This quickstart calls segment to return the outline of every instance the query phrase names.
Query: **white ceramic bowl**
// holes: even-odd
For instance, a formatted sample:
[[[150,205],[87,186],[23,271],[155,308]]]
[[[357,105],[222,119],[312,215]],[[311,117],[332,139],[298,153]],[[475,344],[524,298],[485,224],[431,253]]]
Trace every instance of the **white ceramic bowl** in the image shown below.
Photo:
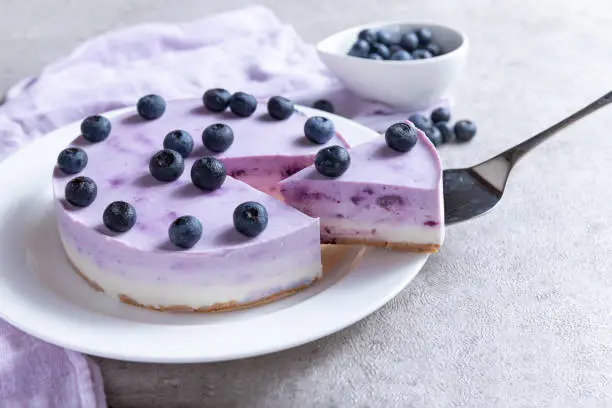
[[[320,57],[332,72],[342,80],[351,91],[362,97],[380,102],[409,111],[425,109],[436,103],[447,94],[464,67],[468,49],[468,40],[466,35],[455,29],[437,24],[409,22],[385,22],[360,25],[334,34],[318,43],[316,47]],[[355,57],[347,55],[359,32],[365,28],[374,29],[385,29],[398,37],[403,33],[420,28],[429,28],[433,35],[433,41],[441,47],[445,54],[433,58],[402,61],[376,60]]]

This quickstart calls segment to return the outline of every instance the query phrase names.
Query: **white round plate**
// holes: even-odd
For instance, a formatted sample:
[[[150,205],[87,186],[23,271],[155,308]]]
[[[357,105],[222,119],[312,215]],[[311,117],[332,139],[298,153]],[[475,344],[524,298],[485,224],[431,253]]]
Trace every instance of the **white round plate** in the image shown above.
[[[363,256],[361,247],[345,247],[339,262],[315,285],[291,297],[266,305],[245,310],[210,314],[198,313],[169,313],[155,312],[126,305],[89,287],[71,268],[64,253],[56,230],[51,183],[51,176],[57,155],[79,132],[79,123],[58,130],[18,151],[0,164],[0,316],[15,326],[32,335],[54,344],[93,355],[131,361],[176,363],[221,361],[260,355],[294,347],[320,338],[340,330],[367,316],[388,302],[410,282],[427,260],[427,255],[391,252],[380,249],[368,249]],[[333,119],[339,132],[353,145],[375,136],[373,131],[341,117],[329,115]],[[310,115],[318,112],[307,108],[300,108]],[[107,114],[111,116],[127,111],[123,109]]]

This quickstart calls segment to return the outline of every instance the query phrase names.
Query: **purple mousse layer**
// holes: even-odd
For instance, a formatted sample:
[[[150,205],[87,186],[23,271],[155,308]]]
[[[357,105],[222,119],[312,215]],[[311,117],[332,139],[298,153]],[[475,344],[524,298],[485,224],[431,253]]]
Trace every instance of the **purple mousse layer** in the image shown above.
[[[349,220],[362,225],[413,225],[434,227],[441,225],[441,165],[434,147],[420,130],[417,145],[410,152],[402,153],[394,151],[387,146],[383,137],[364,143],[350,149],[351,165],[343,175],[335,179],[329,178],[318,173],[314,166],[310,166],[281,182],[281,192],[286,202],[307,214],[325,219]]]

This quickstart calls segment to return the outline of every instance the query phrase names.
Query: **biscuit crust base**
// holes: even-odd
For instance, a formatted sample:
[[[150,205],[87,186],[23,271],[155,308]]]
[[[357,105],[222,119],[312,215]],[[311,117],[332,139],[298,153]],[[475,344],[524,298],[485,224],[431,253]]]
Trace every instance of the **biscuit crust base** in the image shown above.
[[[406,252],[423,253],[434,253],[438,251],[441,245],[435,244],[402,243],[382,241],[374,241],[362,238],[346,238],[340,237],[338,238],[334,238],[322,240],[325,244],[352,245],[359,245],[377,247]]]

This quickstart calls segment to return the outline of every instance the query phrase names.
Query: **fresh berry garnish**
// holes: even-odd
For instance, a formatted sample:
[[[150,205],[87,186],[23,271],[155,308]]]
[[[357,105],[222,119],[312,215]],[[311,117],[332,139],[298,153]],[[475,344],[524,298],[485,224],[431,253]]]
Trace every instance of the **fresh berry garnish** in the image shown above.
[[[432,55],[433,56],[439,56],[441,53],[441,49],[437,44],[431,43],[424,47],[425,50],[429,51]]]
[[[351,47],[348,53],[348,55],[356,57],[365,57],[369,54],[370,50],[370,43],[364,40],[357,40]]]
[[[97,193],[97,185],[91,178],[83,176],[75,177],[67,183],[65,189],[65,199],[72,205],[80,207],[87,207],[96,199]]]
[[[203,103],[206,108],[210,111],[215,112],[222,112],[228,107],[231,95],[227,90],[220,88],[214,88],[206,91],[203,96]]]
[[[373,43],[376,42],[377,35],[375,31],[371,29],[365,29],[361,31],[360,31],[357,38],[365,41],[369,43]]]
[[[135,208],[130,204],[124,201],[116,201],[107,206],[103,214],[103,222],[108,229],[114,232],[125,232],[131,229],[135,224],[137,217]]]
[[[75,174],[83,170],[86,166],[88,162],[88,157],[86,153],[83,149],[76,147],[70,147],[63,150],[58,156],[57,162],[59,169],[63,172],[67,174]]]
[[[213,157],[201,157],[193,163],[191,170],[191,179],[194,185],[199,188],[206,191],[212,191],[221,187],[226,178],[226,170],[221,161]]]
[[[469,141],[476,135],[477,129],[476,125],[472,121],[466,120],[459,120],[454,126],[454,131],[456,139],[461,142],[465,142]]]
[[[335,111],[334,105],[329,101],[324,99],[320,99],[320,100],[315,101],[312,106],[313,108],[331,113],[334,113]]]
[[[159,181],[169,182],[177,180],[182,174],[184,170],[184,161],[182,155],[177,152],[176,150],[165,149],[158,152],[152,156],[149,162],[149,170],[152,177]]]
[[[412,55],[414,59],[425,59],[432,58],[433,56],[430,52],[424,49],[418,49],[414,51],[413,51]]]
[[[439,130],[436,126],[432,126],[430,127],[422,130],[434,146],[439,146],[443,141],[442,136]]]
[[[390,56],[390,51],[387,45],[379,43],[375,43],[377,44],[372,45],[372,52],[379,55],[384,59],[388,59]]]
[[[220,123],[216,123],[205,128],[202,134],[202,139],[203,143],[210,151],[218,153],[226,151],[232,144],[234,140],[234,136],[233,131],[230,126]]]
[[[413,59],[411,54],[408,51],[402,50],[396,52],[391,55],[390,60],[394,60],[398,61],[405,60],[409,60]]]
[[[200,239],[202,235],[202,230],[203,230],[201,222],[197,218],[187,215],[186,216],[182,216],[173,221],[169,228],[168,233],[171,243],[182,249],[188,249],[193,247]]]
[[[376,36],[376,41],[381,44],[383,44],[387,46],[391,46],[395,43],[394,38],[392,33],[384,29],[382,30],[377,31]]]
[[[268,100],[267,107],[269,115],[273,118],[279,120],[283,120],[289,118],[293,114],[294,110],[294,105],[292,101],[288,99],[281,96],[273,96]]]
[[[168,133],[165,137],[163,143],[164,149],[168,149],[173,150],[177,152],[184,158],[188,157],[193,149],[194,145],[193,139],[187,131],[178,129]]]
[[[414,32],[410,32],[412,33],[406,33],[401,36],[400,41],[400,45],[406,50],[410,52],[415,50],[418,46],[419,44],[419,40],[417,36]]]
[[[420,28],[415,31],[415,33],[418,39],[420,47],[424,47],[426,46],[431,42],[432,38],[432,31],[426,28]]]
[[[314,116],[307,119],[304,126],[304,133],[307,138],[312,142],[318,144],[324,144],[330,140],[334,136],[335,132],[335,128],[333,123],[330,119],[320,116]]]
[[[233,214],[233,221],[236,231],[247,237],[255,237],[265,230],[268,224],[268,214],[266,208],[258,202],[244,202],[236,207]]]
[[[319,173],[325,176],[335,178],[340,176],[346,172],[351,163],[349,152],[343,147],[336,145],[320,149],[315,158],[315,167]]]
[[[80,126],[82,136],[88,141],[94,143],[102,141],[106,139],[110,135],[111,129],[111,123],[106,117],[97,115],[87,117],[83,120]]]
[[[439,131],[441,135],[442,141],[442,143],[449,143],[453,141],[454,137],[453,129],[445,122],[439,122],[434,125]]]
[[[413,114],[407,119],[411,122],[419,129],[423,130],[432,126],[432,121],[431,123],[430,119],[425,116],[418,114]]]
[[[377,60],[384,60],[384,59],[380,54],[374,53],[370,53],[367,57],[368,59]]]
[[[444,107],[439,107],[432,111],[431,115],[430,115],[432,123],[446,122],[450,121],[451,115],[451,113],[449,109]]]
[[[161,96],[152,94],[140,98],[137,104],[137,111],[139,115],[143,118],[147,120],[152,120],[156,119],[160,117],[164,114],[166,107],[166,102]]]
[[[229,106],[232,113],[237,116],[242,117],[248,117],[252,115],[255,111],[257,107],[257,101],[254,96],[243,92],[235,92],[231,97],[229,102]]]
[[[385,141],[390,148],[396,151],[404,153],[409,151],[416,145],[418,137],[416,129],[408,123],[399,122],[392,125],[385,131]]]

